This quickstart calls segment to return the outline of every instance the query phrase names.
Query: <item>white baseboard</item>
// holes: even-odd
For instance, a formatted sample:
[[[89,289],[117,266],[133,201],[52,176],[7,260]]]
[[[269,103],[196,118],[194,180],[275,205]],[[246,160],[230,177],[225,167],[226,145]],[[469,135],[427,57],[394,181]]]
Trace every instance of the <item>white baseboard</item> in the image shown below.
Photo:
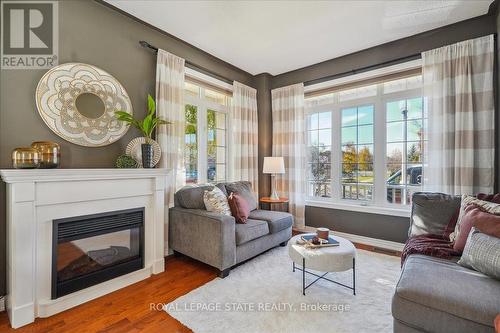
[[[379,239],[358,235],[340,232],[334,231],[333,234],[342,237],[351,241],[352,242],[358,243],[384,249],[398,251],[402,251],[405,244],[396,242]],[[305,228],[300,229],[296,229],[296,230],[308,232],[315,232],[316,228],[308,226],[303,227]]]
[[[7,296],[0,296],[1,297],[0,300],[0,312],[6,311],[5,310],[5,297]]]

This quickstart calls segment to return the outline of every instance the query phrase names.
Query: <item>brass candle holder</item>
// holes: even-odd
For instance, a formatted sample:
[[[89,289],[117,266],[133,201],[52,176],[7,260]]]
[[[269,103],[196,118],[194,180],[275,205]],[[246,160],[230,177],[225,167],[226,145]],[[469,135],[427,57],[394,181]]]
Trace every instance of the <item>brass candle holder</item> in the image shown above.
[[[13,167],[19,169],[31,169],[38,168],[40,163],[40,155],[37,149],[26,147],[22,147],[16,148],[12,151],[12,159]]]
[[[40,163],[39,168],[58,168],[60,161],[60,147],[58,143],[47,141],[39,141],[31,143],[31,148],[36,149],[39,153],[40,159]]]

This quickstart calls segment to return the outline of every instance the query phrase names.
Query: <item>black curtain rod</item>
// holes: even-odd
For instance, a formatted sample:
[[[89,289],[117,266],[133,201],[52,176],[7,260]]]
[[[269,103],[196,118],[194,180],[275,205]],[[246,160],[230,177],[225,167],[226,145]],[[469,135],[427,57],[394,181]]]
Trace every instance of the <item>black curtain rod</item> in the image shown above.
[[[226,78],[220,76],[206,69],[200,67],[186,60],[185,61],[186,67],[190,68],[207,75],[229,84],[233,85],[233,81]],[[138,42],[142,47],[147,48],[152,50],[156,53],[158,52],[158,48],[152,45],[145,41],[142,40]]]
[[[372,65],[336,74],[330,76],[317,79],[310,80],[304,82],[304,86],[307,86],[316,84],[347,76],[357,74],[376,69],[409,61],[416,60],[421,58],[421,53],[411,55],[388,61],[374,65]]]

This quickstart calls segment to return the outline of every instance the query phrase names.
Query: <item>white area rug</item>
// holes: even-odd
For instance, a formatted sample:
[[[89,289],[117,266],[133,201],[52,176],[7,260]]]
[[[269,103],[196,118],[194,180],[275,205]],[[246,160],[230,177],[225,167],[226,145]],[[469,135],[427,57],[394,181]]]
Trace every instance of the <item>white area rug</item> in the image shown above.
[[[302,272],[298,271],[292,272],[292,264],[285,246],[272,250],[232,270],[226,279],[216,279],[166,305],[164,310],[196,333],[255,332],[304,332],[311,333],[328,332],[392,332],[391,299],[400,271],[400,262],[399,258],[357,249],[356,272],[356,296],[348,289],[327,281],[320,280],[306,290],[306,296],[302,296]],[[352,285],[352,270],[344,272],[327,274],[328,278]],[[312,282],[315,277],[311,275],[306,275],[307,282]]]

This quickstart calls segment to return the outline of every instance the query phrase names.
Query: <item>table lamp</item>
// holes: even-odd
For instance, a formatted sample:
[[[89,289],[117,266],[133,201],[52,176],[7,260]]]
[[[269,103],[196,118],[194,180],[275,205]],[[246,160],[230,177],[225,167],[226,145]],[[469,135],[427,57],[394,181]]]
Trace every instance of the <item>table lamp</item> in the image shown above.
[[[272,180],[272,192],[270,196],[271,200],[280,200],[276,190],[276,174],[284,174],[285,172],[284,160],[283,157],[264,157],[263,169],[263,173],[271,174]]]

